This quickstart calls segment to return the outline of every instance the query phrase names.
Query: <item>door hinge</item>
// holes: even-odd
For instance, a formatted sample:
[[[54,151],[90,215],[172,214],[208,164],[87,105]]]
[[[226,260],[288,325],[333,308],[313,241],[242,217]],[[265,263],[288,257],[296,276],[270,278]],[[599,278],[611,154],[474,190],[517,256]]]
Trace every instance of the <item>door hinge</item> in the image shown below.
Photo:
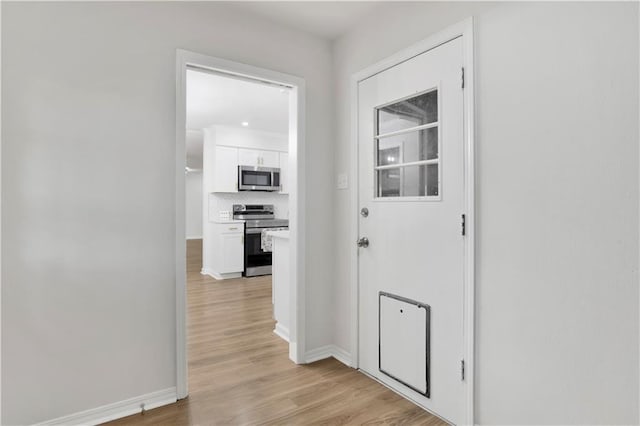
[[[465,70],[463,66],[461,69],[461,86],[463,90],[465,87]]]
[[[461,216],[461,235],[464,236],[466,235],[466,216],[467,215],[463,214]]]
[[[465,380],[465,361],[463,360],[461,360],[461,380]]]

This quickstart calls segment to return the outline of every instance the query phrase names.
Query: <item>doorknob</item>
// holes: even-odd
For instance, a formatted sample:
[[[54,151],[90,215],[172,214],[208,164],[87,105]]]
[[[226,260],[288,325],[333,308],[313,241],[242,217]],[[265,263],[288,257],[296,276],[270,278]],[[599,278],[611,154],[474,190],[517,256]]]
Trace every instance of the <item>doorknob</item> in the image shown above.
[[[367,237],[360,237],[357,242],[357,246],[363,248],[367,248],[369,245],[369,241]]]

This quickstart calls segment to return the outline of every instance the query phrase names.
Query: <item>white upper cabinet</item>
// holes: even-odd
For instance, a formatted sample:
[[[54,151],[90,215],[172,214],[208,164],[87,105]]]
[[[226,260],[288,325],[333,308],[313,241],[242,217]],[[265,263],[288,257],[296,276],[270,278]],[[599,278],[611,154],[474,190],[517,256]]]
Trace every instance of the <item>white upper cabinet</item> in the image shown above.
[[[260,152],[262,151],[251,149],[245,149],[239,148],[241,149],[237,149],[238,153],[238,165],[247,166],[260,166]]]
[[[234,128],[228,126],[213,126],[204,129],[203,164],[203,190],[207,193],[238,193],[238,166],[281,168],[281,177],[282,193],[289,194],[289,186],[287,180],[288,170],[288,156],[285,151],[288,147],[288,135]]]
[[[270,167],[275,168],[280,167],[280,161],[279,152],[273,151],[260,151],[261,162],[261,166],[266,167]]]
[[[238,164],[245,166],[277,167],[279,167],[279,153],[275,151],[267,151],[251,149],[239,148],[238,151]]]
[[[215,150],[214,183],[214,192],[237,192],[238,178],[239,151],[237,148],[221,146],[217,146]]]
[[[279,155],[280,179],[281,189],[280,193],[285,194],[289,194],[288,167],[288,153],[284,152],[280,152]]]

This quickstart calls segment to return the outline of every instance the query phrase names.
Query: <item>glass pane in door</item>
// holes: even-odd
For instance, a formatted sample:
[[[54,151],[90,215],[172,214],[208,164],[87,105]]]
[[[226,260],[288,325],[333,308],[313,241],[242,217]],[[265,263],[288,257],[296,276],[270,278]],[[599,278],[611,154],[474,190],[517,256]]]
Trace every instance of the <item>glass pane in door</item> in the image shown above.
[[[378,197],[416,197],[430,195],[427,188],[428,176],[428,167],[434,165],[415,165],[417,166],[396,167],[382,170],[378,170]],[[435,187],[437,196],[437,176],[436,174]]]
[[[403,130],[418,126],[436,122],[438,121],[438,90],[432,90],[432,91],[382,107],[377,109],[377,120],[378,126],[377,131],[377,135]]]
[[[438,115],[438,89],[432,90],[379,107],[374,110],[377,116],[374,141],[375,146],[376,194],[377,198],[402,197],[421,197],[439,199],[441,189],[439,179],[440,147]]]
[[[401,163],[401,148],[398,146],[394,146],[391,144],[379,144],[378,155],[378,165],[383,166],[397,164]]]
[[[409,163],[427,160],[433,160],[438,158],[438,127],[425,129],[382,138],[378,140],[378,166]]]
[[[387,169],[378,171],[378,186],[379,190],[378,197],[398,197],[402,194],[400,193],[401,177],[401,168],[394,168],[392,169]]]
[[[439,196],[439,177],[438,164],[430,164],[426,166],[426,174],[427,190],[426,196]]]

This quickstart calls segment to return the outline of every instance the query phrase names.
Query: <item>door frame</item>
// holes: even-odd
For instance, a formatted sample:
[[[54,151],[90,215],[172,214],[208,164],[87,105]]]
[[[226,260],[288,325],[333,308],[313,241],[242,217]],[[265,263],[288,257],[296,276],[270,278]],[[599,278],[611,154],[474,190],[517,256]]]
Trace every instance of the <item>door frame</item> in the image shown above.
[[[351,130],[352,138],[350,167],[354,182],[351,192],[351,207],[350,240],[356,242],[359,236],[359,210],[358,107],[358,88],[360,82],[456,38],[462,37],[463,45],[464,88],[463,93],[463,133],[465,158],[464,163],[464,211],[460,213],[466,215],[466,235],[464,239],[464,272],[463,351],[466,387],[464,404],[465,408],[464,420],[466,424],[474,424],[475,331],[475,178],[474,69],[473,18],[470,17],[439,32],[351,76]],[[358,249],[354,242],[350,249],[351,275],[350,279],[351,315],[351,367],[359,368],[359,284]]]
[[[188,392],[188,369],[186,316],[187,312],[186,291],[186,229],[185,220],[186,202],[185,198],[186,136],[186,75],[187,67],[199,68],[242,78],[278,84],[289,87],[289,164],[294,166],[289,168],[290,257],[290,301],[289,358],[297,364],[305,363],[305,306],[305,191],[300,189],[305,188],[305,80],[299,77],[224,59],[205,55],[177,48],[176,55],[176,120],[175,219],[176,319],[176,387],[177,399],[187,398]]]

